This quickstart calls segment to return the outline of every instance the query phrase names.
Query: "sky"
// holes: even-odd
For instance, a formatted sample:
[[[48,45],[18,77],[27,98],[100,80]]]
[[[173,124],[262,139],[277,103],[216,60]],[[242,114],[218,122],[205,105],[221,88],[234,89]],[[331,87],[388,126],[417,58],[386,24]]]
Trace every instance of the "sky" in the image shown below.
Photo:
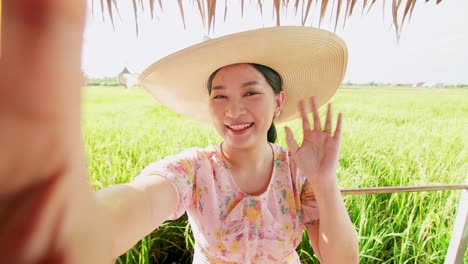
[[[416,4],[411,20],[406,19],[399,41],[397,39],[391,16],[391,1],[386,1],[385,10],[382,5],[383,1],[379,1],[367,15],[362,13],[361,0],[356,6],[351,17],[348,17],[343,27],[343,15],[339,20],[336,34],[343,38],[347,44],[349,52],[348,69],[343,82],[360,83],[411,83],[422,82],[452,84],[468,84],[468,17],[466,13],[468,6],[468,0],[445,0],[437,6],[433,0],[428,3],[420,0]],[[155,8],[154,19],[150,17],[148,4],[144,6],[145,12],[138,12],[139,32],[137,37],[131,0],[118,0],[118,13],[114,10],[115,31],[105,8],[105,17],[101,16],[99,2],[94,0],[94,11],[89,0],[88,11],[84,37],[82,60],[82,69],[88,77],[115,77],[125,66],[132,72],[139,73],[157,60],[174,52],[202,41],[205,36],[213,38],[237,32],[276,25],[276,20],[271,6],[265,1],[262,18],[257,5],[257,1],[245,1],[244,14],[242,19],[239,1],[232,0],[228,1],[229,10],[224,21],[224,1],[218,0],[216,21],[213,31],[209,32],[203,25],[198,9],[192,0],[183,0],[186,28],[184,29],[177,1],[163,1],[163,13],[159,7]],[[290,1],[291,5],[281,16],[281,25],[301,25],[300,11],[295,15],[293,6],[295,1]],[[318,27],[318,15],[320,6],[316,6],[314,0],[306,26]],[[330,31],[334,31],[334,20],[330,19],[331,5],[333,1],[329,1],[329,9],[320,27]],[[346,8],[343,4],[342,11]],[[144,0],[144,4],[150,1]]]

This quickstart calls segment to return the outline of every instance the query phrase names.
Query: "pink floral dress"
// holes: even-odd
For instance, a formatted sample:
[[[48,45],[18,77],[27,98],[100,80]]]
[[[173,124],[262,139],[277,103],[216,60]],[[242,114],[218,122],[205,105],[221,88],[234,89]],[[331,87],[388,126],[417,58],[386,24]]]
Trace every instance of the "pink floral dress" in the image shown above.
[[[290,162],[287,150],[279,145],[271,144],[274,154],[274,168],[268,188],[265,192],[257,196],[248,195],[239,190],[231,176],[229,169],[220,152],[220,144],[203,148],[190,148],[177,155],[165,158],[146,167],[138,177],[155,176],[162,176],[173,184],[178,193],[179,200],[176,212],[170,218],[177,219],[186,211],[195,238],[194,259],[193,263],[300,263],[298,255],[295,250],[301,240],[305,225],[313,225],[319,220],[318,210],[312,187],[308,180],[296,170],[294,164]]]

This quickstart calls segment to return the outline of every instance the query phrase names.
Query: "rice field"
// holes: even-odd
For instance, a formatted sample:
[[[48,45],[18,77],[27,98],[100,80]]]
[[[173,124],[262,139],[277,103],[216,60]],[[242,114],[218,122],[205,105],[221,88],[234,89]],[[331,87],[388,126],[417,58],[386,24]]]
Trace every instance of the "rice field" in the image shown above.
[[[335,113],[339,111],[344,114],[342,149],[338,174],[340,187],[361,187],[447,183],[463,183],[468,174],[468,89],[411,90],[397,89],[374,90],[364,89],[360,90],[340,89],[333,99]],[[90,86],[85,88],[84,103],[83,130],[91,181],[95,189],[130,181],[149,163],[193,146],[204,146],[216,143],[221,140],[212,127],[188,120],[167,110],[140,88],[126,90],[118,86]],[[359,236],[361,263],[443,263],[448,246],[461,191],[430,192],[345,196],[346,205]],[[176,221],[167,222],[143,239],[128,252],[117,259],[115,263],[191,263],[193,240],[185,216]],[[298,248],[303,263],[318,263],[306,239]],[[298,120],[287,123],[299,135],[300,124]],[[285,145],[284,132],[279,125],[278,144]],[[468,252],[465,256],[465,263],[468,263]]]

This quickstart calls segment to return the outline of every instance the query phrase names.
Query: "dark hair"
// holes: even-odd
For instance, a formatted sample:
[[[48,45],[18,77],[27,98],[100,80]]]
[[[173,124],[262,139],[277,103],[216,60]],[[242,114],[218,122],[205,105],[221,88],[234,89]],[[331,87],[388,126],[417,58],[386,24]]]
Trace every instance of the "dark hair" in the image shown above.
[[[281,78],[277,72],[271,68],[260,64],[248,63],[249,65],[253,66],[256,70],[262,74],[268,83],[272,88],[275,95],[278,95],[282,90],[282,82]],[[267,138],[268,142],[273,143],[276,141],[277,136],[277,132],[274,123],[272,122],[270,127],[267,133]],[[212,82],[219,69],[215,70],[209,77],[207,85],[208,93],[211,94]]]

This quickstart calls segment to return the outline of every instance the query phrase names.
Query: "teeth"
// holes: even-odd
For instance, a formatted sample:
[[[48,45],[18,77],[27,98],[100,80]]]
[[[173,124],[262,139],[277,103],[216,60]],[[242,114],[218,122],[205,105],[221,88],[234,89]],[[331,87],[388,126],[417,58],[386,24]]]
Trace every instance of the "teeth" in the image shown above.
[[[250,124],[243,124],[245,125],[241,125],[229,126],[229,127],[234,130],[241,130],[246,128],[252,125]]]

